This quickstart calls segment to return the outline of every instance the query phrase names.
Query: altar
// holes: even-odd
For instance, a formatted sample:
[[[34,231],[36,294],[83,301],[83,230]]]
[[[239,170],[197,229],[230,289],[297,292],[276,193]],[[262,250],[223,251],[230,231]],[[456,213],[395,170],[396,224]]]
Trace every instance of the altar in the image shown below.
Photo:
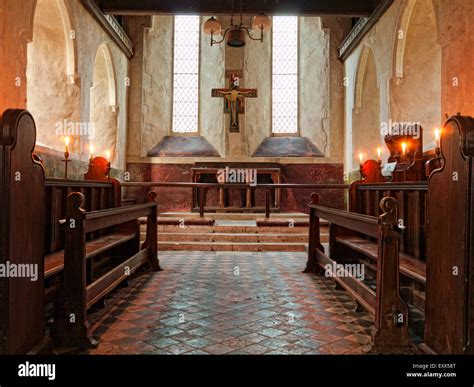
[[[259,184],[281,184],[281,168],[259,167],[255,168],[249,165],[235,164],[228,165],[216,166],[209,167],[199,166],[192,168],[192,183],[205,183],[248,184],[248,188],[238,188],[218,187],[215,189],[204,189],[204,194],[205,212],[265,212],[265,190],[253,188]],[[271,189],[271,209],[273,212],[281,210],[281,189]],[[192,206],[193,212],[199,212],[200,202],[200,188],[195,188],[192,192]],[[247,176],[254,176],[253,181],[236,179],[222,180],[223,176],[232,177]]]

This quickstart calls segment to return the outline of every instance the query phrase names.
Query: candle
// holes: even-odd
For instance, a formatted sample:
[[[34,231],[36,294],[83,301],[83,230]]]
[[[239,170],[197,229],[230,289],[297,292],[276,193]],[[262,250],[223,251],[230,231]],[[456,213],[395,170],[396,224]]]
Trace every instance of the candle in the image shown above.
[[[94,145],[90,145],[89,147],[90,157],[92,160],[93,156],[95,149]]]
[[[402,143],[402,152],[403,156],[405,156],[407,151],[407,145],[404,141],[404,143]]]
[[[110,151],[106,151],[106,157],[107,161],[109,161],[110,163],[111,153]]]
[[[69,153],[70,137],[65,137],[64,141],[65,143],[66,148],[65,153]]]
[[[438,128],[437,127],[434,131],[436,143],[436,147],[439,148],[440,148],[440,146],[441,134],[442,130]]]
[[[364,158],[364,157],[363,153],[359,153],[359,158],[360,164],[363,164]]]
[[[65,169],[64,178],[67,179],[68,179],[68,163],[71,162],[70,157],[69,149],[70,141],[70,137],[65,137],[64,139],[65,145],[65,149],[64,158],[63,162],[65,162]]]
[[[377,147],[377,152],[378,160],[381,160],[382,150],[380,147],[378,149]]]

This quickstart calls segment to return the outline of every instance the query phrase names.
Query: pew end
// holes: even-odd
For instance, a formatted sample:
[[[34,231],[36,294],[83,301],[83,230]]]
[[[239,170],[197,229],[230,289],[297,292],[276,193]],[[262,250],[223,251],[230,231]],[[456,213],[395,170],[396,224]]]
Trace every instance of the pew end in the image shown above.
[[[6,277],[0,279],[0,354],[13,354],[40,353],[50,346],[50,341],[45,334],[43,285],[44,281],[44,264],[43,260],[45,219],[44,190],[45,175],[43,167],[34,157],[33,151],[35,146],[36,130],[34,119],[28,111],[11,109],[4,112],[0,117],[0,249],[0,264],[25,265],[37,271],[37,277],[35,281],[28,278],[14,278]]]
[[[98,343],[92,336],[91,328],[87,319],[87,311],[111,292],[144,265],[148,265],[153,272],[161,270],[157,253],[157,205],[155,193],[149,193],[147,204],[113,208],[89,212],[84,209],[85,197],[81,192],[74,192],[68,195],[65,228],[65,244],[63,263],[64,279],[55,304],[55,311],[53,335],[55,346],[62,347],[94,348]],[[147,241],[140,249],[140,236],[139,219],[143,217],[148,217]],[[88,271],[96,269],[92,266],[88,267],[88,262],[104,255],[108,255],[108,259],[102,270],[97,269],[97,273]],[[100,238],[90,239],[86,236],[99,232],[103,234]]]
[[[310,226],[308,258],[306,273],[315,272],[317,267],[325,271],[325,275],[332,277],[336,284],[347,291],[356,302],[374,316],[376,330],[373,339],[373,345],[368,352],[375,353],[404,353],[413,351],[408,332],[408,307],[406,301],[400,296],[399,249],[400,230],[398,226],[398,205],[395,198],[389,197],[383,198],[379,204],[382,212],[379,217],[369,216],[325,207],[318,204],[317,196],[312,196],[310,206]],[[337,245],[338,238],[345,237],[355,238],[363,235],[377,243],[376,287],[375,291],[349,270],[353,267],[357,251],[350,254],[350,250]],[[324,249],[317,248],[320,239],[319,221],[320,217],[330,223],[330,249],[329,254],[325,254]],[[362,269],[365,273],[365,264]]]

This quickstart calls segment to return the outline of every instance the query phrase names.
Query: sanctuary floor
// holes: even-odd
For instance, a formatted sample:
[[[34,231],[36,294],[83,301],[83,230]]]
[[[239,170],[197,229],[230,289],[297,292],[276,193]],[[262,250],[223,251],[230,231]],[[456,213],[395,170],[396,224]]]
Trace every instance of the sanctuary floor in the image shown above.
[[[344,291],[335,290],[332,281],[323,277],[301,273],[306,261],[306,253],[178,252],[160,252],[161,265],[166,271],[152,274],[146,273],[131,281],[131,286],[119,290],[111,295],[106,308],[94,312],[91,317],[97,327],[94,333],[100,340],[99,348],[87,352],[91,354],[360,354],[370,341],[370,335],[373,329],[373,319],[365,312],[354,312],[355,304]]]

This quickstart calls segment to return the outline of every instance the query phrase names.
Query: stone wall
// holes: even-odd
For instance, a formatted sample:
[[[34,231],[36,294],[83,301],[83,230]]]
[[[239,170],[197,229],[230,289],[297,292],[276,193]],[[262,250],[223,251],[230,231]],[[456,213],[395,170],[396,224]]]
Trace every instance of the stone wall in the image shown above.
[[[364,159],[371,158],[376,154],[376,149],[381,147],[380,122],[380,97],[375,60],[372,50],[366,47],[361,57],[357,76],[360,83],[355,97],[356,101],[353,113],[353,147],[355,151],[352,158],[354,165],[358,165],[359,161],[359,153],[363,153]]]
[[[348,82],[345,94],[345,167],[348,172],[358,168],[354,155],[364,151],[373,158],[376,154],[370,139],[366,139],[367,149],[357,143],[358,136],[366,137],[358,123],[357,101],[361,85],[358,81],[358,75],[362,66],[364,49],[368,47],[373,52],[379,93],[379,124],[394,122],[418,122],[423,126],[424,132],[423,140],[425,151],[434,147],[434,128],[442,126],[448,116],[461,112],[468,115],[473,115],[473,93],[472,82],[474,71],[469,64],[473,62],[474,54],[472,18],[474,17],[474,3],[460,0],[446,2],[441,0],[401,0],[394,3],[364,38],[360,44],[345,61],[345,75]],[[381,132],[380,137],[380,146],[385,149]]]
[[[217,151],[221,155],[225,155],[225,135],[226,131],[224,115],[222,114],[223,110],[223,103],[221,98],[210,98],[212,88],[226,88],[225,69],[223,65],[225,58],[225,45],[218,45],[211,47],[209,43],[209,37],[201,33],[201,52],[200,54],[201,68],[199,90],[199,125],[201,134]],[[202,22],[206,21],[209,17],[202,17]]]
[[[115,137],[112,165],[119,169],[125,169],[125,148],[126,144],[128,87],[126,80],[128,76],[128,58],[112,39],[81,4],[79,1],[51,0],[38,0],[38,17],[44,17],[43,28],[38,30],[35,25],[36,1],[1,0],[0,5],[0,77],[2,84],[0,94],[0,111],[10,108],[29,108],[36,118],[38,129],[38,138],[44,147],[63,152],[63,136],[55,132],[57,121],[69,120],[72,124],[84,125],[90,123],[91,109],[91,95],[90,89],[93,85],[94,64],[99,47],[106,44],[110,52],[115,88],[115,100],[108,100],[108,104],[116,113],[116,126],[104,128],[106,135]],[[88,158],[88,137],[73,136],[71,150],[75,159],[86,162]],[[62,31],[53,34],[51,29],[62,24]],[[31,86],[27,82],[27,74],[31,79]],[[39,60],[33,56],[40,51]],[[46,49],[51,50],[48,56],[44,54]],[[95,133],[99,137],[105,133]],[[45,21],[51,18],[50,25]],[[35,30],[40,31],[35,37]],[[44,76],[39,76],[42,71]]]
[[[199,115],[200,134],[225,158],[249,158],[267,136],[271,136],[272,93],[271,74],[271,32],[267,32],[263,43],[247,39],[247,46],[242,49],[229,48],[224,44],[209,46],[210,37],[202,34],[201,39],[200,100]],[[348,20],[325,17],[325,26],[318,17],[301,17],[300,22],[299,60],[300,76],[299,94],[300,98],[300,135],[311,140],[326,157],[325,163],[342,157],[343,92],[341,82],[343,67],[337,56],[337,50],[348,28]],[[132,106],[142,106],[142,118],[135,112],[129,116],[130,127],[128,155],[134,158],[144,158],[172,129],[173,16],[153,16],[152,28],[136,28],[141,18],[127,18],[128,30],[136,47],[136,56],[131,62],[132,89],[130,102]],[[223,113],[223,100],[211,97],[211,89],[228,86],[224,70],[243,70],[242,87],[258,89],[259,98],[246,100],[246,115],[241,117],[241,134],[229,133],[228,120]],[[221,17],[224,26],[229,24],[229,18]],[[251,23],[251,18],[246,18],[245,23]],[[140,84],[142,91],[136,90]],[[202,16],[202,22],[208,19]],[[315,159],[317,163],[323,160]]]
[[[437,41],[435,13],[430,0],[417,1],[409,3],[403,13],[411,15],[409,23],[405,26],[401,22],[400,29],[404,35],[403,39],[398,39],[396,46],[400,45],[400,51],[395,53],[395,77],[391,84],[392,91],[391,108],[391,118],[397,122],[409,121],[414,122],[419,122],[424,130],[424,149],[432,149],[436,146],[433,134],[433,129],[442,125],[441,104],[441,47]]]
[[[441,110],[443,115],[453,115],[459,112],[465,115],[474,116],[474,65],[474,22],[474,1],[456,0],[447,1],[439,0],[432,0],[435,7],[438,32],[437,37],[442,49],[442,79]]]

